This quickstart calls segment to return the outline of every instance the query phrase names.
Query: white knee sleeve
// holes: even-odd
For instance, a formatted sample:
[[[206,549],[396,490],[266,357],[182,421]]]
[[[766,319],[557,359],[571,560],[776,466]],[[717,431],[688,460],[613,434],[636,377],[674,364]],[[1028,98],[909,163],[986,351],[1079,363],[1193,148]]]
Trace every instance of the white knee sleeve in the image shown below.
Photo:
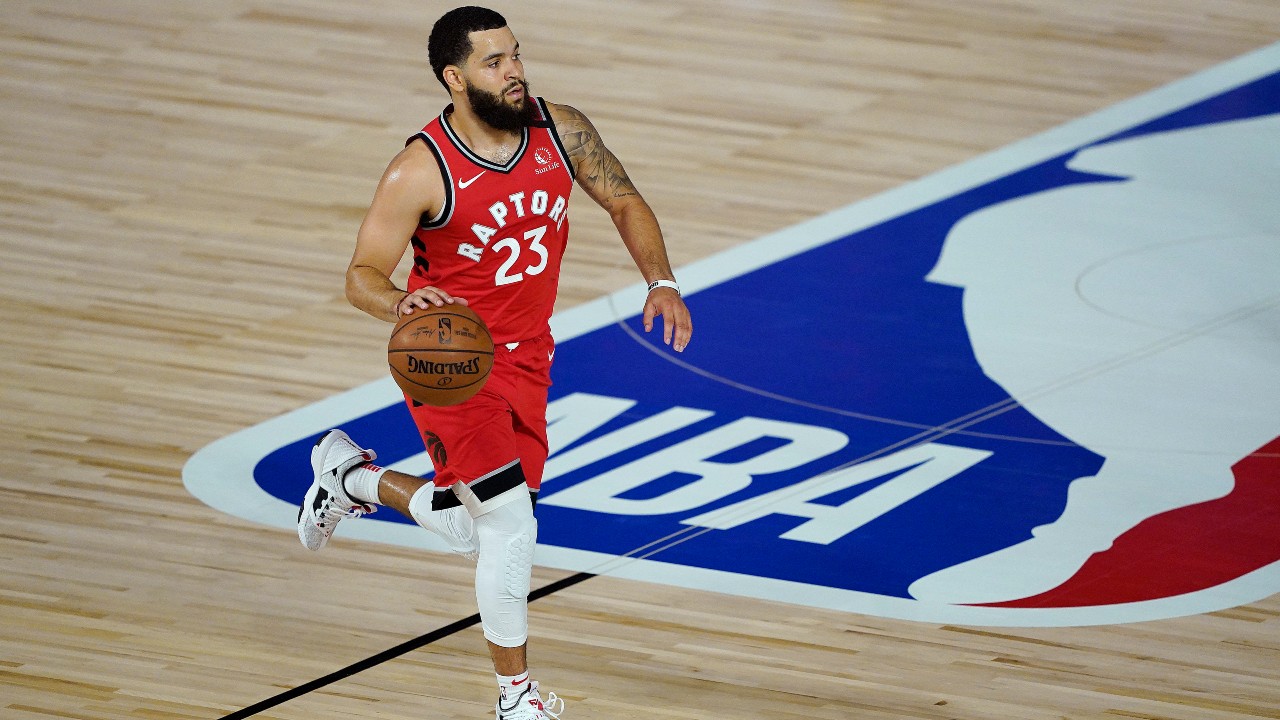
[[[476,596],[485,636],[490,642],[503,647],[519,647],[527,641],[527,603],[536,537],[537,525],[527,492],[522,492],[523,497],[504,504],[474,519],[479,545],[476,581]]]
[[[478,555],[478,541],[473,521],[466,508],[459,506],[437,511],[431,509],[434,486],[428,482],[411,497],[408,508],[412,517],[418,525],[434,533],[443,539],[452,551],[474,561]]]

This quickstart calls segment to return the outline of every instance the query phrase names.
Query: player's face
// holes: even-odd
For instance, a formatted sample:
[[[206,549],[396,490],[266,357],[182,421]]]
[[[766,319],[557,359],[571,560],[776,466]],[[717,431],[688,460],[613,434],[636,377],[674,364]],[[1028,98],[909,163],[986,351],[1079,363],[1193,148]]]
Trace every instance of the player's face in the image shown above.
[[[470,33],[472,52],[467,61],[464,76],[468,101],[479,118],[498,130],[516,131],[528,125],[533,116],[534,106],[529,96],[528,87],[519,53],[519,45],[509,28],[504,28]]]

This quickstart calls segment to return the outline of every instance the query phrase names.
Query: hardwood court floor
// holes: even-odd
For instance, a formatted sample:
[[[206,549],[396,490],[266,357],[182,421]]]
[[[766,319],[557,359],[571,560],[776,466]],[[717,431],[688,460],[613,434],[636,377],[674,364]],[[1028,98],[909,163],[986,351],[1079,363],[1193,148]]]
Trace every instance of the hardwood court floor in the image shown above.
[[[317,557],[304,553],[290,534],[224,516],[187,495],[179,474],[189,455],[219,437],[380,377],[386,329],[347,306],[341,275],[377,177],[404,137],[439,111],[445,97],[425,66],[425,35],[446,4],[405,0],[7,1],[0,6],[0,319],[0,501],[0,716],[19,720],[217,718],[475,612],[468,565],[453,558],[341,539]],[[867,197],[1258,48],[1280,38],[1280,5],[1273,0],[894,1],[554,2],[500,4],[521,41],[534,90],[587,112],[660,215],[676,266]],[[1176,718],[1280,718],[1280,603],[1275,599],[1198,617],[1101,628],[996,630],[891,621],[598,578],[533,604],[533,665],[541,682],[570,699],[567,719],[618,718]],[[479,633],[473,629],[263,713],[270,718],[480,718],[491,712],[492,684]],[[578,198],[560,308],[574,306],[637,279],[603,214]],[[538,569],[535,587],[562,576]]]

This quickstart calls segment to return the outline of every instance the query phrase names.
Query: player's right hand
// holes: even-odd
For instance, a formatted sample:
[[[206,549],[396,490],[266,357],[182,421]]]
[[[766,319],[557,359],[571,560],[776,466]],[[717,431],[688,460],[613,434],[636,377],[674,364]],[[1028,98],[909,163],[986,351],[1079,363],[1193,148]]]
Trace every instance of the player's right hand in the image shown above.
[[[468,305],[468,301],[463,298],[453,296],[441,289],[433,286],[428,286],[410,293],[406,293],[396,305],[396,313],[398,318],[413,313],[415,309],[427,309],[432,306],[439,307],[455,303],[462,305]]]

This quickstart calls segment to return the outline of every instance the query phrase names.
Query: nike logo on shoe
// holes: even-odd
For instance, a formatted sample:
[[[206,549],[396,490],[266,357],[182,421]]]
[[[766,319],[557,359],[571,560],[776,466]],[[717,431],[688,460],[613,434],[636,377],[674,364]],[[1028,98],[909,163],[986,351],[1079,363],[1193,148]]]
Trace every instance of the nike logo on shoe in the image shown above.
[[[459,180],[458,185],[459,189],[464,189],[466,188],[480,178],[487,171],[481,171],[480,173],[473,177],[467,180]]]

